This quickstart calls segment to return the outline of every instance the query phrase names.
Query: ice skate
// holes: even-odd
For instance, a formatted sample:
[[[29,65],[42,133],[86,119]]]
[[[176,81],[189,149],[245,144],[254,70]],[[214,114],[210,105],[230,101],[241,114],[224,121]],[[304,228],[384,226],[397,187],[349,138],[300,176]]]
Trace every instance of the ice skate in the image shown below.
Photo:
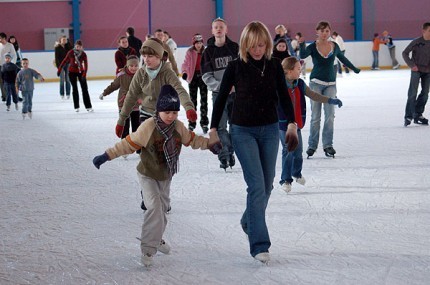
[[[290,192],[292,188],[291,187],[291,183],[287,182],[283,182],[285,183],[281,184],[282,190],[283,190],[287,193],[288,193]]]
[[[207,126],[202,126],[203,133],[206,134],[207,134],[209,129],[208,128]]]
[[[19,108],[18,103],[15,103],[15,109],[18,110]]]
[[[90,112],[94,112],[95,111],[91,108],[87,108],[87,110],[90,114]]]
[[[171,247],[162,239],[160,242],[160,244],[158,248],[158,252],[159,251],[164,254],[169,254],[171,249]]]
[[[264,252],[260,253],[254,256],[255,259],[267,265],[270,260],[270,254],[267,252]]]
[[[32,118],[32,112],[28,112],[28,116],[31,120]]]
[[[221,159],[220,162],[220,168],[224,169],[226,171],[227,168],[229,167],[228,162],[226,159]]]
[[[235,158],[233,154],[231,154],[229,160],[229,165],[231,169],[235,164]]]
[[[307,152],[306,150],[307,158],[308,160],[309,158],[309,157],[313,156],[315,152],[315,150],[310,148],[308,148]]]
[[[325,148],[324,149],[325,155],[328,157],[336,158],[335,157],[336,152],[333,147],[327,147]]]
[[[146,254],[142,255],[141,259],[141,263],[146,267],[148,267],[152,265],[153,263],[153,256],[150,254]]]
[[[424,118],[426,117],[420,116],[416,118],[414,118],[414,122],[415,124],[428,125],[428,119]]]
[[[406,127],[411,124],[412,119],[408,118],[405,118],[404,122],[404,126]]]
[[[75,112],[79,112],[79,108],[77,108],[76,107]]]
[[[22,117],[24,121],[25,120],[26,114],[27,113],[22,113]]]
[[[304,177],[302,176],[297,178],[296,177],[296,182],[301,185],[305,185],[306,181]]]

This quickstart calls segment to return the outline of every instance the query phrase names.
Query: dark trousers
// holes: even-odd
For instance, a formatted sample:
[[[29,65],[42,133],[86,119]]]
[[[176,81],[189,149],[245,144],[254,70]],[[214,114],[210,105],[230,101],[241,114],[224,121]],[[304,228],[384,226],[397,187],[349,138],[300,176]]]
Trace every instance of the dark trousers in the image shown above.
[[[208,116],[208,97],[207,99],[208,90],[206,85],[203,81],[200,73],[194,75],[192,80],[189,84],[189,89],[191,100],[195,106],[196,112],[198,108],[197,99],[198,90],[200,90],[200,123],[201,127],[207,127],[209,123]],[[189,126],[196,127],[196,122],[189,122]]]
[[[92,106],[89,93],[88,91],[88,87],[87,82],[85,77],[83,77],[81,73],[77,73],[69,72],[69,76],[72,87],[72,91],[73,97],[74,108],[77,109],[80,107],[79,102],[79,92],[77,82],[79,80],[82,92],[83,101],[86,109],[92,108]]]
[[[130,132],[129,133],[130,128],[130,124],[131,122],[131,126],[132,132],[135,132],[139,126],[140,125],[140,121],[139,116],[140,116],[139,111],[132,111],[130,115],[126,120],[125,122],[123,134],[122,134],[121,138],[125,138]]]

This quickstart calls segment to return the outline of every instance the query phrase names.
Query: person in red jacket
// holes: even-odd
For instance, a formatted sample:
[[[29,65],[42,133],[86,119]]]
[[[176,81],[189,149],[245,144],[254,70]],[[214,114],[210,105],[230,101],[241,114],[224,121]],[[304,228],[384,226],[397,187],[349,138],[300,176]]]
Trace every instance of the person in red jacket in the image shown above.
[[[83,45],[81,40],[77,40],[73,49],[69,51],[64,59],[58,68],[57,76],[60,76],[62,69],[64,65],[69,64],[69,76],[72,87],[72,90],[74,106],[76,112],[79,112],[79,92],[77,82],[79,80],[82,92],[83,100],[85,107],[88,112],[93,112],[90,96],[88,91],[88,87],[86,79],[88,68],[88,64],[87,55],[83,49]]]
[[[135,55],[137,56],[137,51],[129,45],[129,44],[128,40],[126,36],[121,36],[118,41],[119,46],[117,51],[115,53],[116,73],[114,74],[118,75],[124,68],[127,64],[127,60],[128,56]]]

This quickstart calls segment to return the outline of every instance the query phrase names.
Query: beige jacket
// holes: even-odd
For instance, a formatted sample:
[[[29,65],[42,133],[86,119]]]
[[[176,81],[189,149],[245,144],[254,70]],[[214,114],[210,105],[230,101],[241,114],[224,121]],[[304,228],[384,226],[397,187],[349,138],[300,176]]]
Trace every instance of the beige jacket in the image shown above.
[[[110,160],[126,154],[130,154],[141,148],[140,158],[141,160],[137,167],[138,172],[144,175],[152,178],[156,180],[163,181],[171,178],[171,177],[163,150],[163,144],[166,140],[161,133],[156,129],[154,117],[143,122],[136,131],[120,141],[113,147],[106,150]],[[173,136],[176,142],[179,153],[180,153],[182,145],[190,146],[194,149],[200,149],[204,150],[220,141],[216,132],[209,132],[209,138],[197,135],[193,132],[188,130],[181,121],[177,120]]]
[[[145,65],[139,69],[133,77],[119,116],[118,125],[124,126],[125,121],[129,116],[134,106],[139,99],[141,100],[141,109],[146,112],[151,114],[155,113],[157,99],[159,95],[162,85],[170,84],[178,93],[181,104],[186,111],[195,108],[188,93],[183,87],[179,79],[171,68],[170,63],[163,62],[163,64],[158,74],[152,81],[146,72]]]

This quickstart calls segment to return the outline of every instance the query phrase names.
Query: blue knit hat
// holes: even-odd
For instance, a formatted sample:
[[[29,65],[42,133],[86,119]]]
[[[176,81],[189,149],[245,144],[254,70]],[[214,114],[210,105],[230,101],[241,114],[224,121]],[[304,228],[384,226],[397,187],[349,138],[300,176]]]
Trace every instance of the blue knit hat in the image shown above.
[[[159,112],[168,111],[179,111],[180,109],[180,102],[178,94],[174,88],[170,85],[163,85],[161,88],[159,96],[157,102],[156,106],[156,110]]]

